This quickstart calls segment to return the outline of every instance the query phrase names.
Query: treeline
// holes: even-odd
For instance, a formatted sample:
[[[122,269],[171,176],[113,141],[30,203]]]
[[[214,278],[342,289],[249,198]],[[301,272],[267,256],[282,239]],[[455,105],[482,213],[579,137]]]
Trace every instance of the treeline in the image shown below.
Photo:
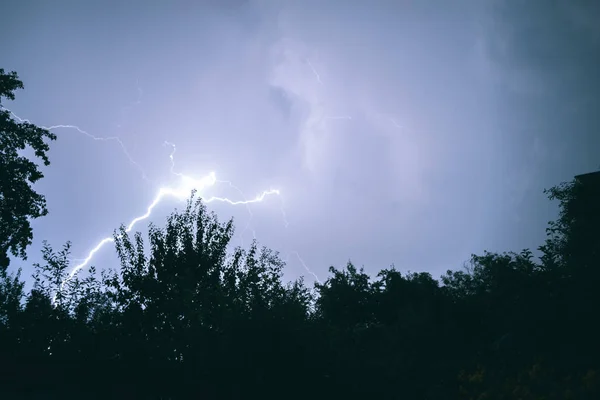
[[[330,268],[328,280],[311,288],[301,280],[285,283],[282,277],[284,264],[276,252],[256,245],[227,252],[234,230],[232,221],[221,223],[193,196],[184,210],[171,214],[164,227],[150,226],[148,237],[127,234],[123,228],[115,232],[115,243],[121,266],[118,271],[83,271],[70,279],[69,244],[57,252],[48,245],[43,248],[43,262],[35,265],[32,289],[25,293],[23,278],[5,263],[0,264],[0,398],[330,398],[481,399],[598,399],[600,394],[599,254],[600,244],[600,185],[576,180],[548,190],[549,197],[560,202],[560,218],[550,223],[539,261],[529,252],[474,255],[465,269],[449,271],[438,280],[427,273],[402,274],[391,268],[371,277],[349,263],[344,269]],[[4,140],[22,129],[44,134],[11,119],[6,110],[0,110],[0,132],[2,136],[0,159],[0,205],[7,206],[0,215],[0,251],[20,256],[30,241],[16,229],[18,220],[10,215],[29,215],[22,205],[9,202],[20,194],[13,189],[17,153],[9,151],[14,140]],[[6,78],[0,87],[6,93]]]

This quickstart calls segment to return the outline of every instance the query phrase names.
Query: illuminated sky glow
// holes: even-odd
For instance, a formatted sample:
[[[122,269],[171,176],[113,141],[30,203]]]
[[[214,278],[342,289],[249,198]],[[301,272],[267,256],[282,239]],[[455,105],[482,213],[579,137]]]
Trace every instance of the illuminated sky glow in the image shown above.
[[[33,223],[35,239],[23,268],[27,276],[45,238],[56,248],[70,239],[79,264],[109,232],[143,214],[163,187],[163,197],[147,220],[160,225],[193,184],[184,176],[200,179],[216,172],[204,195],[222,221],[233,216],[237,229],[236,242],[248,244],[251,237],[280,252],[288,262],[289,279],[312,271],[323,277],[329,265],[342,266],[349,258],[372,273],[393,263],[402,270],[428,270],[436,276],[450,268],[459,268],[472,252],[514,250],[539,245],[555,209],[541,191],[574,175],[596,169],[600,163],[600,124],[598,83],[600,32],[595,22],[599,5],[559,1],[550,6],[528,3],[520,8],[499,0],[487,2],[389,1],[340,3],[336,1],[176,1],[158,5],[139,0],[118,3],[24,1],[9,1],[2,10],[11,17],[0,28],[2,68],[18,72],[26,87],[8,107],[18,115],[54,129],[59,137],[50,154],[52,164],[37,188],[47,196],[50,215]],[[105,246],[92,259],[96,267],[115,266],[115,254]],[[219,200],[245,201],[272,188],[280,193],[240,208]],[[134,227],[143,231],[147,225],[140,222]]]

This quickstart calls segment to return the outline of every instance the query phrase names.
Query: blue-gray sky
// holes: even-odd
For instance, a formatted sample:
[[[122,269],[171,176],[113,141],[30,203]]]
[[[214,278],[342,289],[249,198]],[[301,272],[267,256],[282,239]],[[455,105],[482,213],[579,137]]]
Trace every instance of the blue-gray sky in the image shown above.
[[[249,198],[268,188],[279,188],[282,195],[252,206],[251,230],[242,231],[249,219],[248,209],[213,203],[209,206],[224,220],[233,216],[246,245],[254,232],[260,243],[282,252],[290,279],[305,273],[294,251],[321,277],[329,265],[341,266],[349,259],[373,273],[392,264],[403,270],[426,270],[437,276],[446,270],[460,268],[471,253],[535,248],[543,241],[546,222],[554,217],[557,206],[546,200],[542,190],[600,165],[600,42],[600,3],[592,1],[242,1],[7,1],[2,8],[0,67],[18,72],[26,87],[8,107],[20,116],[41,125],[73,124],[100,138],[118,136],[151,182],[145,181],[115,141],[94,141],[72,129],[59,129],[50,154],[52,163],[38,189],[46,195],[50,214],[34,223],[35,241],[23,266],[28,275],[44,238],[56,247],[71,239],[74,257],[84,257],[97,241],[144,211],[160,186],[177,182],[170,172],[168,141],[177,145],[176,169],[198,177],[213,169],[219,178],[234,182]],[[180,202],[165,199],[150,219],[159,225]],[[114,266],[114,253],[109,245],[94,259],[96,267]],[[239,200],[238,192],[226,190],[228,196]]]

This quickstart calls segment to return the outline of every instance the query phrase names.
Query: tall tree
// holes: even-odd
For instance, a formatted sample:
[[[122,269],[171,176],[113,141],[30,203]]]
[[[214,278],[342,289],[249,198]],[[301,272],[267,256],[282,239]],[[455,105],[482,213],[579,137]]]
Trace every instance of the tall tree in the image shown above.
[[[580,175],[570,182],[565,182],[545,191],[550,200],[558,200],[560,208],[559,218],[555,221],[550,222],[547,230],[548,236],[545,245],[541,247],[545,262],[550,265],[566,267],[571,270],[569,274],[586,275],[586,280],[590,278],[589,274],[598,273],[597,266],[600,253],[600,235],[597,230],[600,225],[600,171],[587,174]]]
[[[31,242],[33,237],[30,220],[46,215],[47,211],[45,197],[34,190],[31,186],[44,177],[36,163],[23,154],[23,150],[31,150],[35,158],[40,158],[45,166],[50,164],[47,154],[49,147],[47,140],[55,140],[56,136],[47,130],[36,126],[28,122],[21,122],[14,119],[10,111],[2,107],[2,99],[15,100],[15,90],[25,88],[15,72],[5,73],[4,69],[0,69],[0,268],[7,268],[9,261],[9,253],[19,258],[26,259],[26,248]]]
[[[575,177],[571,182],[563,183],[546,191],[550,200],[558,200],[560,209],[559,218],[549,224],[547,241],[541,247],[544,263],[548,265],[549,270],[553,275],[553,292],[556,305],[565,317],[561,324],[565,336],[569,337],[573,347],[564,353],[568,354],[579,354],[577,362],[584,364],[594,364],[600,355],[600,345],[597,340],[600,330],[600,325],[590,316],[597,314],[597,307],[600,301],[600,295],[597,287],[600,277],[600,170]]]

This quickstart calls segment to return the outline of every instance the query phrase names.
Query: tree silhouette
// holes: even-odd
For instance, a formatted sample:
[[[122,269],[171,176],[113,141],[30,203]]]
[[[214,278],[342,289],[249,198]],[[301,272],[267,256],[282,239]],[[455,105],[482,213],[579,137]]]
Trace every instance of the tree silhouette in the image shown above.
[[[46,153],[50,149],[46,139],[55,140],[56,136],[52,133],[27,122],[21,122],[15,121],[9,111],[1,107],[3,98],[14,100],[14,92],[18,89],[22,89],[23,85],[15,72],[6,73],[0,68],[0,268],[5,268],[9,262],[8,256],[11,252],[15,257],[26,258],[26,248],[32,241],[32,230],[28,219],[41,217],[47,213],[46,205],[44,196],[34,191],[31,185],[42,179],[43,175],[36,164],[20,152],[29,149],[33,152],[34,156],[41,159],[46,167],[50,163]]]
[[[90,393],[102,397],[153,397],[166,398],[258,396],[275,398],[294,387],[291,397],[360,398],[371,396],[442,399],[463,398],[593,398],[598,394],[599,370],[596,337],[579,329],[593,329],[591,313],[594,307],[584,301],[592,295],[575,295],[585,282],[577,274],[587,277],[593,272],[572,263],[593,261],[594,251],[572,243],[575,226],[565,219],[561,247],[547,245],[558,238],[551,232],[539,262],[528,249],[515,253],[473,255],[464,270],[448,271],[438,282],[427,273],[402,273],[395,269],[384,269],[373,279],[349,262],[343,271],[330,267],[330,277],[311,291],[301,280],[283,284],[283,263],[275,252],[254,243],[247,249],[232,248],[233,221],[221,222],[193,195],[183,210],[172,213],[163,229],[151,224],[146,242],[140,233],[130,234],[122,227],[113,234],[121,267],[97,276],[95,269],[68,278],[70,243],[55,253],[47,243],[42,250],[43,262],[35,265],[32,289],[26,294],[18,273],[0,276],[2,379],[11,380],[5,395],[30,392],[67,397]],[[571,257],[564,242],[577,248],[586,258]],[[66,389],[54,384],[67,376],[71,383]],[[564,253],[549,258],[550,248]]]

